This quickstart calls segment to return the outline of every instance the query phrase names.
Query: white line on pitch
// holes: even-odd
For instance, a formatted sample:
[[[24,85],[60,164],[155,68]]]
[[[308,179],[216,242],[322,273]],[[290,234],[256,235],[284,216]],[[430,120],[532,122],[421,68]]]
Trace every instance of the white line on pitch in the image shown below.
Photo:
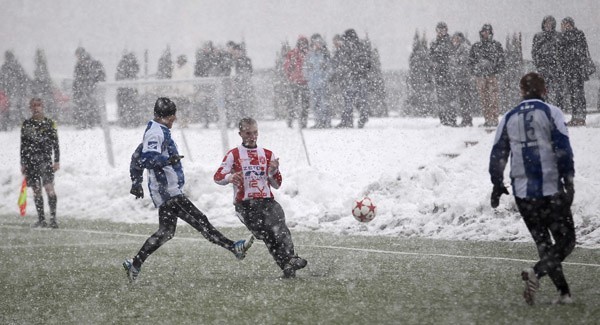
[[[377,253],[387,254],[402,255],[425,256],[446,257],[452,258],[475,259],[499,260],[534,263],[538,261],[533,260],[519,259],[499,257],[483,256],[473,256],[457,255],[437,253],[409,252],[394,251],[390,251],[370,249],[357,248],[345,247],[333,246],[311,245],[298,245],[300,246],[318,248],[333,249],[344,250],[357,251]],[[570,265],[600,267],[600,264],[595,264],[572,262],[564,262],[561,264]]]
[[[334,246],[312,245],[297,245],[295,246],[318,248],[343,250],[369,252],[374,253],[401,255],[424,256],[455,258],[472,259],[502,260],[507,261],[524,262],[533,263],[538,262],[534,260],[518,259],[501,257],[481,256],[474,256],[458,255],[435,253],[413,252],[390,251],[370,249]],[[93,234],[112,235],[129,236],[147,238],[149,235],[118,232],[112,232],[88,230],[74,229],[56,229],[52,230],[47,230],[53,232],[57,231],[86,233]],[[564,262],[561,264],[570,265],[600,267],[600,264],[583,263],[575,262]],[[173,240],[201,241],[204,238],[178,237],[174,237]],[[1,228],[20,229],[27,229],[22,227],[0,225]],[[13,246],[0,246],[0,248],[11,247],[15,247]]]

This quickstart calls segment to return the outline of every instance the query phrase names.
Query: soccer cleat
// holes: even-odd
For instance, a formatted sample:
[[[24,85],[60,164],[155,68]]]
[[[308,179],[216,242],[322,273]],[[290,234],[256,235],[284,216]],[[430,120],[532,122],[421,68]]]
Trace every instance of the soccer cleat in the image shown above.
[[[46,228],[48,226],[45,220],[39,220],[39,221],[35,223],[30,227],[35,228]]]
[[[525,300],[527,304],[532,305],[535,303],[535,296],[536,292],[539,287],[539,281],[533,269],[534,268],[527,268],[522,271],[521,275],[522,279],[525,283],[525,288],[523,294]]]
[[[126,259],[122,264],[124,269],[126,270],[129,281],[132,283],[137,280],[138,275],[139,277],[140,270],[134,267],[132,263],[134,262],[130,259]]]
[[[59,227],[58,224],[55,219],[51,219],[51,220],[48,226],[51,228],[56,229],[60,228]]]
[[[243,260],[246,256],[246,252],[249,250],[253,243],[254,239],[255,239],[253,235],[252,234],[248,240],[241,240],[237,241],[234,243],[233,252],[238,260]]]
[[[296,270],[302,269],[302,268],[306,267],[307,263],[308,262],[304,259],[296,256],[297,257],[292,257],[288,263],[284,266],[283,270],[283,274],[284,278],[294,278]]]
[[[574,301],[570,293],[566,293],[568,294],[562,294],[557,298],[552,301],[552,304],[556,305],[557,304],[562,304],[560,305],[567,304],[572,304]]]

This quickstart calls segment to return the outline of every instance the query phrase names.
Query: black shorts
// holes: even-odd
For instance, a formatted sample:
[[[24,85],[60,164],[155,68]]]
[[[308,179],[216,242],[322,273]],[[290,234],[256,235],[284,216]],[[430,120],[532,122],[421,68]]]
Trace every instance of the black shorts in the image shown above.
[[[32,187],[36,185],[39,186],[40,182],[42,185],[54,184],[54,172],[52,163],[44,163],[34,167],[26,166],[25,172],[25,176],[27,181],[28,186]]]

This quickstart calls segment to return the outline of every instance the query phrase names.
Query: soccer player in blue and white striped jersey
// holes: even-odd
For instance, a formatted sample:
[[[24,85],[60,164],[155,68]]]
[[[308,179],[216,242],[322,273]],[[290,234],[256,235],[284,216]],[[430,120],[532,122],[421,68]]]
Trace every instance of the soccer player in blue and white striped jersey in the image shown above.
[[[525,269],[522,273],[522,277],[525,282],[524,298],[529,305],[534,304],[535,293],[539,286],[539,279],[545,275],[549,276],[559,292],[559,297],[554,303],[572,303],[570,290],[562,270],[561,262],[573,251],[575,244],[575,234],[571,206],[574,195],[574,187],[573,183],[574,171],[573,154],[569,139],[568,131],[562,111],[557,107],[544,102],[546,88],[544,79],[538,73],[528,73],[519,81],[523,101],[504,115],[498,126],[490,158],[489,171],[493,185],[491,200],[492,207],[497,208],[501,194],[509,194],[503,181],[505,167],[510,154],[510,175],[512,187],[518,209],[537,246],[540,259],[533,267]]]

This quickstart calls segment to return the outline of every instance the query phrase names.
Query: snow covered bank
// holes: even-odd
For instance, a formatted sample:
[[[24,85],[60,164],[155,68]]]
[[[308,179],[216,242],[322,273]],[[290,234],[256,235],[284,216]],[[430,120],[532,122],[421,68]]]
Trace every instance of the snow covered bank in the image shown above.
[[[311,166],[308,165],[298,130],[288,129],[283,121],[259,121],[259,144],[274,151],[280,158],[284,182],[275,195],[286,211],[288,223],[293,230],[319,231],[343,234],[410,236],[464,240],[531,241],[530,236],[517,211],[512,197],[503,196],[499,208],[495,210],[488,205],[491,186],[486,168],[494,135],[481,128],[455,128],[441,127],[435,118],[388,118],[371,120],[364,129],[342,130],[304,130]],[[61,146],[61,169],[56,176],[59,216],[89,219],[99,218],[123,222],[156,223],[157,213],[148,197],[137,201],[129,193],[130,184],[128,169],[130,155],[141,140],[143,129],[111,128],[116,167],[112,168],[108,164],[102,129],[78,130],[67,127],[58,127]],[[175,123],[173,135],[185,157],[183,162],[186,175],[186,192],[191,199],[218,226],[240,226],[232,205],[232,189],[213,184],[212,177],[223,157],[220,132],[214,128],[207,130],[194,125],[184,130],[189,148],[184,145],[181,128]],[[579,245],[600,248],[600,198],[600,183],[598,161],[600,154],[600,115],[590,115],[587,128],[570,128],[571,139],[575,155],[576,181],[576,195],[573,208]],[[0,216],[18,218],[17,197],[22,178],[19,168],[19,130],[0,133],[6,152],[0,159]],[[350,213],[353,199],[369,195],[378,206],[378,215],[370,224],[359,224]],[[31,193],[26,217],[33,222],[36,217]],[[233,129],[229,134],[229,145],[239,144],[239,137]],[[476,118],[475,125],[483,123]]]

